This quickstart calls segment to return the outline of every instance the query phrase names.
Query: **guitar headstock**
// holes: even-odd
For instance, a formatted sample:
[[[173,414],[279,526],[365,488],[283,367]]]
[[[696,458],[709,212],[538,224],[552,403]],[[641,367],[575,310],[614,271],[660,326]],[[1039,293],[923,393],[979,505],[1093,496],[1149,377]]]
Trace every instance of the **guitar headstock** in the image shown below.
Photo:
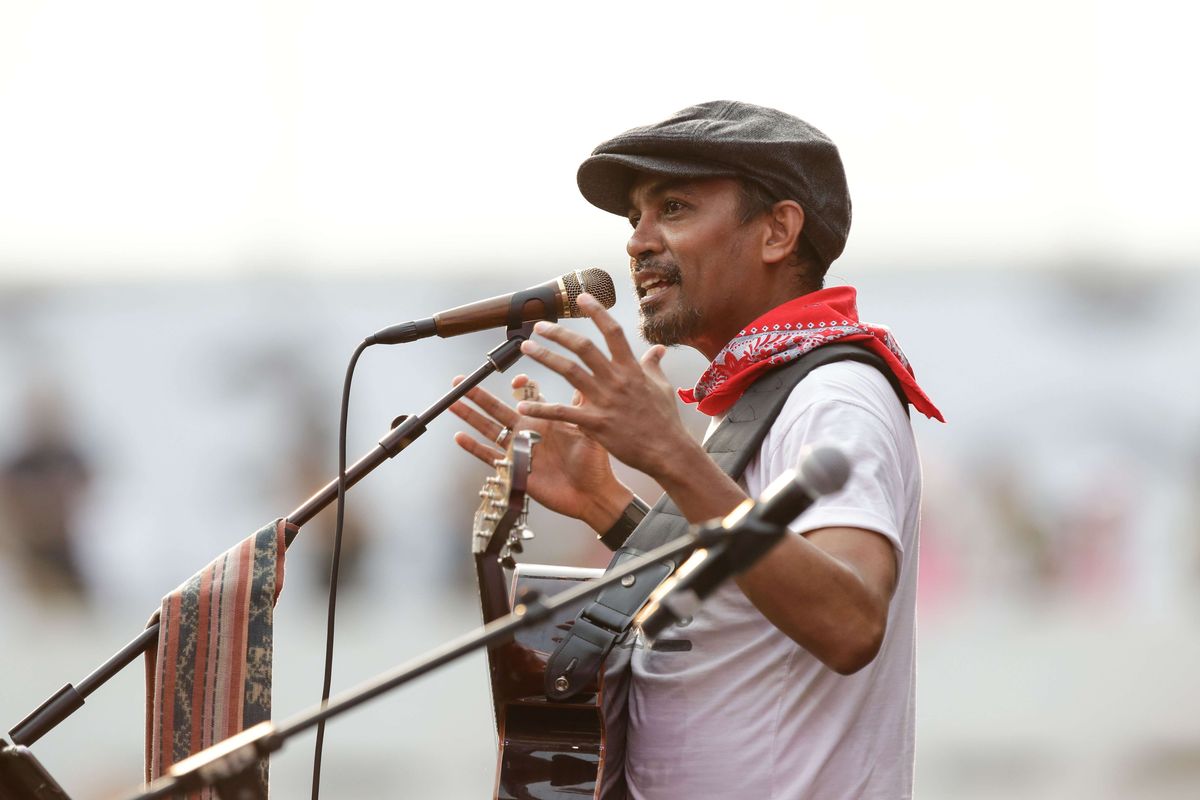
[[[495,557],[509,567],[513,564],[512,554],[522,552],[522,542],[533,537],[526,524],[528,501],[526,491],[532,464],[533,445],[540,439],[540,435],[532,431],[523,430],[513,433],[505,455],[494,462],[496,473],[486,479],[480,491],[481,503],[475,515],[473,529],[473,553],[478,557]]]

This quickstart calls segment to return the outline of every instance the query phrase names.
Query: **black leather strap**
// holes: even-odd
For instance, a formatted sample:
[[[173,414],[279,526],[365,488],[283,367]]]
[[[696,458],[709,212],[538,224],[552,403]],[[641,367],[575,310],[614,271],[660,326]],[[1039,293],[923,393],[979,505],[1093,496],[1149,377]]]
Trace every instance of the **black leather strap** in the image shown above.
[[[604,533],[597,538],[610,550],[615,551],[621,547],[640,523],[645,519],[651,507],[635,495],[616,522]]]

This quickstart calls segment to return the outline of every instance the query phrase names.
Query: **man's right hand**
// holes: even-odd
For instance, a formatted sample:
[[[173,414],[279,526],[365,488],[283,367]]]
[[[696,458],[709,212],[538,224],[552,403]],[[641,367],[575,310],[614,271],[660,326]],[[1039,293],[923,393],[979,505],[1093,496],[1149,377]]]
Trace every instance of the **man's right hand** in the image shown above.
[[[542,436],[534,451],[532,472],[529,477],[528,493],[535,501],[556,512],[582,520],[599,533],[603,533],[614,524],[633,497],[633,493],[613,473],[608,452],[573,424],[522,416],[513,408],[485,390],[476,387],[465,395],[478,409],[460,401],[449,408],[483,437],[483,442],[462,431],[454,435],[455,442],[466,451],[490,466],[504,455],[513,431],[531,429]],[[513,389],[520,392],[533,385],[529,377],[521,373],[512,380]],[[510,433],[498,442],[499,435],[507,428]],[[577,392],[574,404],[583,402]],[[460,375],[454,381],[455,386],[463,379]]]

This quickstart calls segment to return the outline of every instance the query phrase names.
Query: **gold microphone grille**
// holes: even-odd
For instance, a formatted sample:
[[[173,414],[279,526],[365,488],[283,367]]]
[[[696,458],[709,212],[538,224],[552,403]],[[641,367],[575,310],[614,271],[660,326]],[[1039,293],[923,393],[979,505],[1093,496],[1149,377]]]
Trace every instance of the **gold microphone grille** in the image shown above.
[[[585,291],[594,296],[604,308],[612,308],[615,304],[616,299],[615,288],[612,278],[606,271],[598,268],[591,268],[580,271],[576,271],[562,276],[563,284],[567,294],[567,305],[564,316],[569,317],[577,317],[581,316],[577,303],[578,296]]]

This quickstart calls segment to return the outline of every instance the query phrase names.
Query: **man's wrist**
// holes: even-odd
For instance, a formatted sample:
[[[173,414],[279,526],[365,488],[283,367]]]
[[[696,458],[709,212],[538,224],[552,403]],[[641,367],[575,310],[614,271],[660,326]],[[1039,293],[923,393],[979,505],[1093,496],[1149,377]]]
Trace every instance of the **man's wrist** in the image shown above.
[[[612,526],[598,535],[598,539],[609,549],[614,551],[621,547],[649,512],[651,507],[634,494],[630,501]]]

